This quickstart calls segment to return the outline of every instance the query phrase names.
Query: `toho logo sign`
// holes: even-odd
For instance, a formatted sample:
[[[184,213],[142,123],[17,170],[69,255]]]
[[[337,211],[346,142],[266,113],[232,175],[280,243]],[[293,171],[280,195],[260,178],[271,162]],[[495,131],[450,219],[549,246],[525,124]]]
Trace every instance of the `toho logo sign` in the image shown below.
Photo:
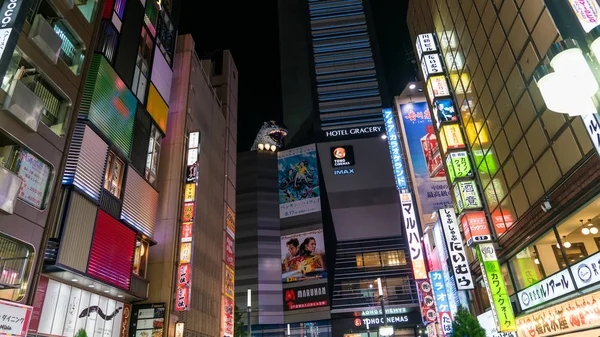
[[[12,26],[13,19],[16,13],[19,9],[21,2],[22,1],[16,0],[9,0],[9,1],[5,3],[2,7],[2,18],[0,21],[0,28],[7,28]]]

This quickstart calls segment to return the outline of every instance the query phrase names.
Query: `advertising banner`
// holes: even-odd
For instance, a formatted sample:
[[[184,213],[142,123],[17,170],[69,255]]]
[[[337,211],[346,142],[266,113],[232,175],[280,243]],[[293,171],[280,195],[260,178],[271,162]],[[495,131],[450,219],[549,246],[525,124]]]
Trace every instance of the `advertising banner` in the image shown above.
[[[233,238],[235,238],[235,214],[232,209],[228,206],[226,206],[226,229],[228,234]]]
[[[223,325],[223,331],[224,337],[234,337],[234,312],[235,308],[233,300],[223,295],[223,315],[222,319]]]
[[[435,322],[437,319],[437,313],[434,300],[432,288],[431,284],[429,280],[423,281],[416,281],[418,295],[419,297],[419,302],[421,306],[421,312],[423,319],[423,323],[426,324]]]
[[[451,197],[445,174],[437,140],[435,135],[429,110],[426,101],[418,103],[404,104],[400,105],[401,123],[405,138],[405,147],[408,151],[407,155],[409,164],[412,166],[413,180],[418,207],[421,212],[421,226],[431,223],[431,214],[437,210],[452,204]]]
[[[439,322],[443,335],[451,335],[453,331],[452,324],[452,316],[450,310],[450,305],[448,301],[448,297],[443,276],[441,271],[431,271],[429,274],[432,284],[433,291],[435,304],[438,312]]]
[[[507,292],[501,269],[496,256],[494,245],[490,243],[482,243],[477,248],[477,255],[481,265],[484,277],[484,282],[493,307],[495,308],[496,322],[499,330],[503,332],[516,330],[516,323],[510,300]]]
[[[467,244],[468,246],[472,246],[473,244],[491,241],[491,236],[490,232],[485,215],[483,211],[473,212],[463,214],[461,218],[461,223]]]
[[[532,314],[517,318],[517,325],[519,336],[535,337],[554,336],[562,336],[575,335],[574,332],[595,328],[600,328],[600,300],[600,292],[596,292],[538,311]],[[588,331],[589,335],[580,334],[579,336],[595,336],[599,334],[595,331]]]
[[[281,237],[282,283],[290,283],[310,279],[316,279],[325,278],[327,275],[323,234],[323,230],[316,230],[314,231],[304,232]]]
[[[434,102],[435,111],[433,115],[436,121],[436,125],[439,127],[441,122],[446,122],[457,121],[457,117],[453,101],[452,99],[439,99]]]
[[[233,269],[235,268],[235,243],[233,238],[228,234],[226,234],[225,256],[226,264]]]
[[[403,218],[403,222],[405,226],[405,231],[410,251],[413,272],[414,274],[415,280],[423,280],[427,279],[427,273],[424,256],[425,252],[423,251],[420,234],[416,219],[416,211],[411,195],[412,194],[404,193],[400,195],[400,198]]]
[[[390,151],[391,160],[393,165],[394,173],[397,189],[400,190],[406,189],[406,178],[403,164],[403,160],[400,145],[398,138],[398,134],[394,117],[393,110],[388,108],[383,110],[384,118],[386,129],[387,139]]]
[[[596,0],[570,0],[568,1],[580,24],[586,33],[588,33],[594,28],[600,24],[600,7]]]
[[[500,332],[494,323],[494,319],[492,311],[488,311],[476,317],[477,318],[481,326],[486,332],[486,337],[517,337],[517,332]]]
[[[31,317],[32,307],[27,306],[12,302],[4,301],[0,300],[0,336],[14,336],[25,337],[27,334],[28,327]]]
[[[327,284],[321,284],[319,285],[296,287],[289,289],[284,289],[283,295],[284,297],[284,311],[288,311],[318,307],[327,306],[328,304]]]
[[[22,149],[19,152],[16,164],[16,172],[23,182],[19,191],[18,197],[23,201],[39,209],[43,208],[44,206],[48,183],[50,179],[50,166],[41,161],[37,157]]]
[[[234,270],[231,268],[225,265],[224,291],[225,295],[231,299],[233,300],[235,291],[234,288]]]
[[[474,284],[467,259],[455,213],[452,208],[448,208],[439,210],[439,214],[449,253],[455,281],[458,290],[465,290],[474,289]]]
[[[286,218],[298,215],[321,211],[319,181],[316,148],[314,144],[304,146],[284,151],[278,152],[278,168],[279,190],[280,218]]]

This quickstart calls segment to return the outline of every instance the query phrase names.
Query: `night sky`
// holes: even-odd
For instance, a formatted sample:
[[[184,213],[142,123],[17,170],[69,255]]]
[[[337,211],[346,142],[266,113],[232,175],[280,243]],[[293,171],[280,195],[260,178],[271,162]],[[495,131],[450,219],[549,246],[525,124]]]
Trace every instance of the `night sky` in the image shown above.
[[[202,58],[208,58],[215,50],[226,49],[231,50],[239,72],[238,152],[248,151],[253,143],[255,135],[264,121],[272,120],[281,121],[281,93],[278,34],[277,0],[246,1],[232,0],[182,0],[183,4],[179,34],[191,33],[194,38],[198,55]],[[408,0],[372,0],[372,7],[375,17],[377,33],[390,97],[401,92],[408,81],[414,80],[415,74],[414,65],[406,59],[405,52],[412,49],[406,25],[406,12]]]

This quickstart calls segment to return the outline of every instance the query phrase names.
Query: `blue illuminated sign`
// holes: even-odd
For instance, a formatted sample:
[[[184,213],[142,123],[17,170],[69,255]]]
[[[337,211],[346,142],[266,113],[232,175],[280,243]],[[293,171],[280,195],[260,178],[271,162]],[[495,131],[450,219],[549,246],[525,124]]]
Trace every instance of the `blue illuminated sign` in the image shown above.
[[[402,190],[407,188],[406,180],[398,138],[397,128],[394,119],[394,115],[392,109],[388,108],[383,110],[385,124],[387,136],[394,172],[396,183],[398,190]]]
[[[344,175],[353,174],[355,173],[355,169],[353,168],[351,169],[343,169],[335,170],[333,171],[334,175]]]

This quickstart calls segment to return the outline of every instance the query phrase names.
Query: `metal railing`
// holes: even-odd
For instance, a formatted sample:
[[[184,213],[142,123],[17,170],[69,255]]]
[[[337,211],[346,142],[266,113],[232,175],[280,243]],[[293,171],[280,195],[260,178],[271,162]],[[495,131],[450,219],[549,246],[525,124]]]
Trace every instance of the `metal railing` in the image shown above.
[[[17,258],[0,258],[0,287],[9,288],[18,288],[21,286],[30,257],[19,257]]]

